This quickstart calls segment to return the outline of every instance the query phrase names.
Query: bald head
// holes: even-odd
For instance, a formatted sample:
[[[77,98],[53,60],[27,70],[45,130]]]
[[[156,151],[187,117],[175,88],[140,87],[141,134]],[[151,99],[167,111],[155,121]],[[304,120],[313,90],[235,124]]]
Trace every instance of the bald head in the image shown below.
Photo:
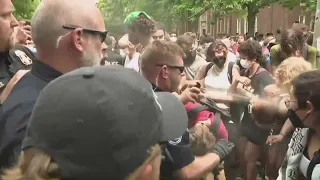
[[[32,19],[32,36],[34,43],[38,49],[45,48],[54,48],[57,43],[57,39],[61,36],[67,34],[67,30],[63,29],[62,25],[68,25],[77,26],[85,28],[103,31],[105,30],[104,23],[102,16],[94,1],[88,0],[43,0],[38,7]]]

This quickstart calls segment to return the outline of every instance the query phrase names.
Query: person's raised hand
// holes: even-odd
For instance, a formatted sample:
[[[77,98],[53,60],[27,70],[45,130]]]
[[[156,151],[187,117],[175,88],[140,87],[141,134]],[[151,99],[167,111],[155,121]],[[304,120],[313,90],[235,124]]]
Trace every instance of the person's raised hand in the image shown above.
[[[181,102],[184,104],[186,104],[190,102],[194,103],[198,101],[201,96],[202,98],[203,94],[200,89],[201,88],[194,87],[190,87],[192,88],[187,88],[183,91],[179,97]]]
[[[236,80],[242,84],[246,86],[250,86],[251,84],[251,80],[248,78],[243,76],[239,76],[239,78],[238,76]]]
[[[16,29],[16,42],[22,44],[26,44],[27,40],[31,40],[32,39],[31,34],[31,26],[26,24],[26,22],[25,21],[21,21],[20,20],[18,28],[17,26]]]

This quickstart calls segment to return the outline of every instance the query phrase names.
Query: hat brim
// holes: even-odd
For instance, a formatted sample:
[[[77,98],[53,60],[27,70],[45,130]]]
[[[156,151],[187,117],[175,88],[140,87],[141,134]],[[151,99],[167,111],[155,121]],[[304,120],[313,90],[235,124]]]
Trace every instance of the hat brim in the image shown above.
[[[163,115],[163,133],[161,138],[161,142],[172,140],[181,136],[186,132],[188,123],[188,119],[187,112],[184,106],[177,97],[167,92],[156,92],[157,98],[157,100],[161,106]]]

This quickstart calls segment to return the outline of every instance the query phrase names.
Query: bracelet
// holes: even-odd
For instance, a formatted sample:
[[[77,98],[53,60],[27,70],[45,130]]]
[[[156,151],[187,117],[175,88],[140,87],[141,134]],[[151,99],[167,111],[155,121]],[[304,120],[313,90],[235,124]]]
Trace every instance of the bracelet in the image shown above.
[[[279,135],[282,135],[284,138],[286,135],[280,132]]]

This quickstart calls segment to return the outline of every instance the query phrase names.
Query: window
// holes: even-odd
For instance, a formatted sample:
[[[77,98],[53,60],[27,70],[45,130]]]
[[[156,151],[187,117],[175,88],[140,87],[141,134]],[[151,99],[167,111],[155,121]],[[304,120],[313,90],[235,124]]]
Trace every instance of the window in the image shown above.
[[[299,18],[299,23],[304,24],[305,24],[305,16],[300,15]]]
[[[241,20],[237,19],[236,28],[236,32],[240,34],[241,34]]]
[[[258,19],[256,15],[255,20],[255,28],[254,32],[258,32]]]

